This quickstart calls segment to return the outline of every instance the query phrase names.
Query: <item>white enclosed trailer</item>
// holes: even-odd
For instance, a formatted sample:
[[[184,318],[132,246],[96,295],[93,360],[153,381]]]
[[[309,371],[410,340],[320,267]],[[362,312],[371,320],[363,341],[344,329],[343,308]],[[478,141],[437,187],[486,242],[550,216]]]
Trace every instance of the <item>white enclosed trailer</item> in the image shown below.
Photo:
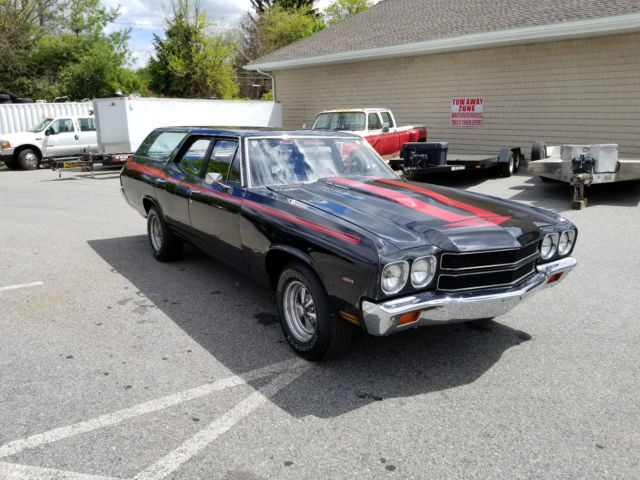
[[[125,161],[128,156],[135,152],[147,135],[155,128],[174,126],[222,126],[245,127],[282,127],[282,109],[280,103],[264,101],[220,100],[196,99],[174,99],[131,97],[120,97],[94,100],[93,107],[97,129],[98,151],[93,160],[105,164],[114,164]]]
[[[572,209],[585,209],[587,200],[584,195],[584,189],[591,185],[636,180],[640,180],[640,158],[630,159],[618,158],[618,144],[573,145],[547,146],[542,143],[536,143],[533,147],[528,168],[529,172],[544,179],[550,179],[569,183],[573,191]]]
[[[89,116],[93,106],[92,102],[87,101],[85,102],[38,103],[10,104],[0,104],[0,134],[5,134],[29,131],[46,118],[62,117],[67,116],[73,117],[82,116]]]

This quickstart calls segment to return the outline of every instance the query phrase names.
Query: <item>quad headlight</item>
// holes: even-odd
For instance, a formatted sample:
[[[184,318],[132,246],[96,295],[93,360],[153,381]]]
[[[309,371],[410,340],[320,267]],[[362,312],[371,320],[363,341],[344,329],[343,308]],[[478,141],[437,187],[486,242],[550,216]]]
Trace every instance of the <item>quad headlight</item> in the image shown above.
[[[381,281],[381,287],[384,293],[388,295],[394,294],[403,289],[408,279],[409,271],[409,266],[407,261],[400,261],[387,264],[382,270]]]
[[[557,233],[546,234],[542,242],[541,249],[541,258],[545,260],[551,258],[555,254],[558,247],[559,234]]]
[[[575,239],[575,234],[576,234],[575,230],[569,230],[561,233],[559,237],[558,248],[558,254],[562,256],[568,254],[573,246]]]
[[[418,258],[413,261],[411,269],[411,283],[413,287],[418,288],[424,287],[430,283],[435,275],[437,262],[435,257],[431,255]]]

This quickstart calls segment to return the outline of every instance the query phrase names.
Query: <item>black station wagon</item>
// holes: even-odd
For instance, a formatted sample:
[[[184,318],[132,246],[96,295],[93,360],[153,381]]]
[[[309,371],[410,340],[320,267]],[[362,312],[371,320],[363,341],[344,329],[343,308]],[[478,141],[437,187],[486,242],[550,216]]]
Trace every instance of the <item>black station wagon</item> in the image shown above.
[[[121,172],[122,191],[129,204],[147,218],[151,253],[162,262],[178,256],[185,240],[255,278],[263,280],[275,290],[279,319],[288,342],[299,355],[311,360],[336,356],[347,347],[355,328],[372,335],[384,335],[419,326],[485,319],[504,314],[534,292],[560,281],[577,263],[571,255],[578,233],[574,225],[559,215],[530,206],[452,188],[406,181],[397,176],[363,138],[350,134],[310,131],[279,131],[180,127],[156,129],[149,135]]]

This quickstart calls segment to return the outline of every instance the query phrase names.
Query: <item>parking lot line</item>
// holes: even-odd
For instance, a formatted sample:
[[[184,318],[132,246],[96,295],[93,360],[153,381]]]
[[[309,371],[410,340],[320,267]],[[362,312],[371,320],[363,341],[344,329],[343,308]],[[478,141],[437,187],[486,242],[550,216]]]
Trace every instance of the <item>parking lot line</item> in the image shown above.
[[[12,285],[8,286],[0,287],[0,292],[3,291],[13,290],[18,289],[39,286],[43,285],[43,282],[39,281],[35,282],[28,283]]]
[[[297,358],[287,360],[238,375],[234,375],[190,389],[146,402],[114,412],[106,414],[68,426],[58,428],[21,439],[12,441],[0,446],[0,458],[12,455],[22,451],[101,428],[112,426],[120,423],[125,420],[133,418],[173,406],[219,391],[236,386],[286,370],[297,363]]]
[[[66,471],[59,470],[48,468],[2,462],[0,462],[0,477],[4,480],[95,480],[122,480],[117,478]]]
[[[234,407],[189,439],[176,449],[133,477],[133,480],[159,480],[168,476],[207,446],[267,401],[280,390],[298,378],[310,365],[301,360],[294,368],[279,375],[269,383],[240,402]]]

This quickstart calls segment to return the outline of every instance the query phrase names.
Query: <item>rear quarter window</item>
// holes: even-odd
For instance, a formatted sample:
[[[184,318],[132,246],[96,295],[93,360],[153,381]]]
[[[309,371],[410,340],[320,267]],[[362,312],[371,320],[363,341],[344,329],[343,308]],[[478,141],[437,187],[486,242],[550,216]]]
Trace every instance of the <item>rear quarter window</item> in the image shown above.
[[[147,158],[165,163],[171,154],[186,136],[188,132],[160,131],[154,131],[144,140],[136,152],[136,156]]]

